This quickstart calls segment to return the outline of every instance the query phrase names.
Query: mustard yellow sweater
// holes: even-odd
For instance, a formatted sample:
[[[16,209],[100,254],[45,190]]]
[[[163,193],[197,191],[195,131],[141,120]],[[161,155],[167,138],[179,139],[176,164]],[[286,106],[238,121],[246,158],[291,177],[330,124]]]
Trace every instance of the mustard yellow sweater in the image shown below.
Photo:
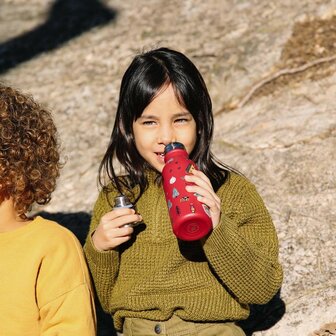
[[[0,234],[0,336],[92,336],[96,335],[95,324],[95,313],[89,275],[81,246],[75,236],[65,228],[53,222],[37,216],[35,220],[18,229]]]
[[[153,320],[166,320],[174,314],[185,320],[194,321],[217,321],[246,319],[249,314],[248,303],[262,304],[270,300],[280,287],[282,282],[282,269],[278,259],[278,241],[271,218],[255,188],[247,179],[231,172],[229,176],[217,193],[221,200],[222,212],[220,223],[204,242],[179,242],[173,234],[162,187],[154,183],[155,174],[149,174],[149,186],[137,204],[137,210],[143,217],[144,227],[139,227],[133,242],[122,245],[117,249],[105,252],[98,252],[92,244],[91,235],[97,226],[102,215],[111,210],[105,195],[101,192],[95,205],[89,234],[84,249],[99,298],[105,311],[110,312],[113,316],[116,329],[121,331],[124,317],[135,317]],[[108,197],[112,200],[117,193],[111,192]]]

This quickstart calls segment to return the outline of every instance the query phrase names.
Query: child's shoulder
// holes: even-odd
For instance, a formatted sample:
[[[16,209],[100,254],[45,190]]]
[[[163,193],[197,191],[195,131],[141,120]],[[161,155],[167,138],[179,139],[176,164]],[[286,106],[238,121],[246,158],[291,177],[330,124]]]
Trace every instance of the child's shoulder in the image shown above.
[[[251,208],[254,212],[256,208],[263,209],[264,207],[264,203],[254,183],[252,182],[246,177],[240,174],[234,172],[230,172],[226,180],[216,193],[220,198],[227,208],[237,207],[243,205],[246,212],[248,208]]]
[[[228,187],[236,189],[236,188],[240,189],[243,188],[247,188],[254,187],[254,185],[248,178],[241,174],[232,171],[230,172],[229,172],[227,177],[221,188],[228,188]]]
[[[41,236],[52,245],[52,244],[56,244],[61,243],[68,245],[69,244],[74,244],[78,246],[79,242],[77,238],[70,230],[54,221],[46,219],[40,216],[38,216],[32,220],[34,221],[30,224],[34,230],[36,235]]]
[[[240,197],[245,194],[248,193],[252,192],[253,193],[257,192],[255,186],[248,178],[241,174],[231,171],[230,171],[225,181],[219,189],[218,188],[217,194],[221,197]]]
[[[41,260],[41,268],[45,275],[40,275],[41,278],[45,277],[46,278],[53,274],[58,276],[64,279],[63,284],[66,286],[74,282],[80,284],[86,282],[88,277],[86,267],[85,259],[82,247],[76,236],[68,229],[54,221],[46,219],[40,216],[38,216],[30,223],[31,227],[30,237],[26,240],[27,245],[31,245],[34,246],[34,253],[32,253],[37,260]],[[54,277],[51,281],[54,283]],[[62,291],[62,288],[58,288]]]

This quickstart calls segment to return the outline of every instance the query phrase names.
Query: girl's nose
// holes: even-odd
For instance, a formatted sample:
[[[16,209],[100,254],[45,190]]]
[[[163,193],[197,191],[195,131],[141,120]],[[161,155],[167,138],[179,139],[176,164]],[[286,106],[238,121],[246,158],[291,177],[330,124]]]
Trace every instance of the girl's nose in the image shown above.
[[[160,127],[159,133],[158,136],[158,143],[162,144],[167,145],[167,144],[175,141],[175,137],[173,129],[169,126],[164,126],[166,127]]]

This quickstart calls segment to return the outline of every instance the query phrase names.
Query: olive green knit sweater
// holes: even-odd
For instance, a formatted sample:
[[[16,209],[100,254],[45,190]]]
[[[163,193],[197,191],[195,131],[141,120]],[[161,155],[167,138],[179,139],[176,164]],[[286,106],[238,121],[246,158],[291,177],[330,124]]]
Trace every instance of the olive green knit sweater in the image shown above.
[[[105,252],[99,252],[94,248],[90,237],[98,224],[101,216],[111,210],[105,195],[101,192],[95,205],[89,234],[84,249],[98,295],[104,310],[113,314],[116,330],[122,330],[123,317],[136,317],[154,320],[166,320],[174,314],[185,320],[194,321],[218,321],[246,319],[249,314],[248,303],[265,304],[280,288],[282,281],[282,269],[278,259],[278,242],[274,226],[261,198],[252,184],[244,177],[231,173],[217,193],[221,200],[222,212],[220,223],[204,242],[179,242],[173,234],[162,187],[154,183],[155,173],[148,176],[149,186],[137,204],[137,211],[142,215],[144,224],[138,227],[131,242],[123,244],[117,249]],[[112,192],[108,197],[112,200],[116,194]]]

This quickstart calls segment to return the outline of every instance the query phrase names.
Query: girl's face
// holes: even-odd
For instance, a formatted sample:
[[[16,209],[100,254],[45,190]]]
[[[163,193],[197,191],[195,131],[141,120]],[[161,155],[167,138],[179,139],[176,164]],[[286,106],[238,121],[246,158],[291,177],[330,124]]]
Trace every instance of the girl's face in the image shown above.
[[[181,106],[176,97],[171,84],[160,92],[144,110],[142,114],[137,120],[133,122],[133,129],[135,144],[137,149],[140,154],[152,167],[161,172],[164,166],[164,149],[167,144],[171,142],[179,142],[183,143],[188,153],[192,151],[196,142],[196,123],[191,113],[185,107]]]

